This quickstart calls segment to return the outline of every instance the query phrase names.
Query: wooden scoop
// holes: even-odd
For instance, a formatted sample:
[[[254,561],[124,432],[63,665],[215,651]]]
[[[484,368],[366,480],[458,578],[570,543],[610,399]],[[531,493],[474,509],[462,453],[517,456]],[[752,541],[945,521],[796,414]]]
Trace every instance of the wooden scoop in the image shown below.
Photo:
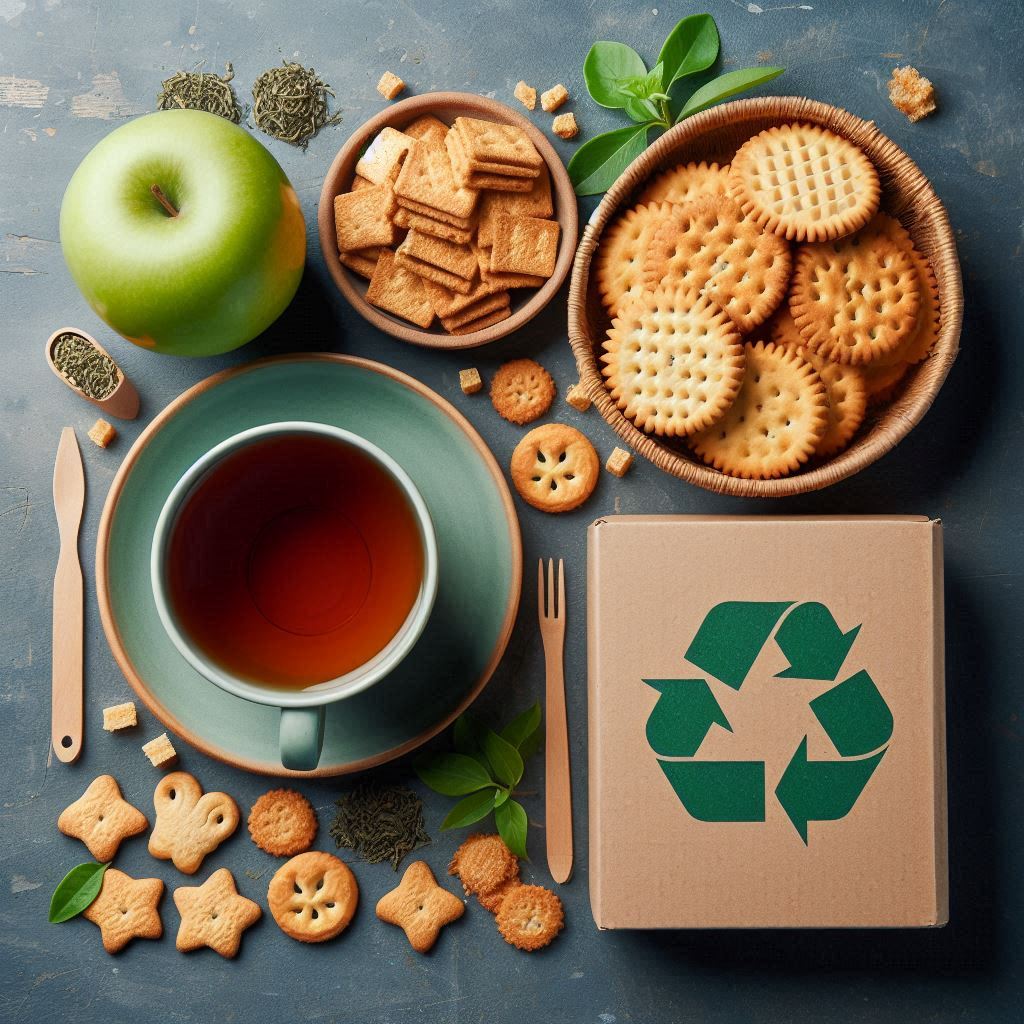
[[[117,418],[129,420],[137,416],[140,403],[139,396],[135,387],[105,349],[90,335],[81,329],[70,327],[63,327],[54,332],[46,342],[45,355],[47,362],[54,374],[74,392],[92,403],[108,414]],[[63,334],[72,334],[81,337],[114,362],[118,373],[118,383],[113,392],[104,399],[94,399],[68,380],[53,362],[52,353],[55,341]]]
[[[81,754],[83,734],[83,579],[78,553],[78,536],[84,505],[85,486],[83,466],[74,431],[71,427],[65,427],[62,432],[54,471],[53,496],[60,537],[60,550],[53,591],[52,684],[51,736],[53,749],[60,762],[74,762]]]

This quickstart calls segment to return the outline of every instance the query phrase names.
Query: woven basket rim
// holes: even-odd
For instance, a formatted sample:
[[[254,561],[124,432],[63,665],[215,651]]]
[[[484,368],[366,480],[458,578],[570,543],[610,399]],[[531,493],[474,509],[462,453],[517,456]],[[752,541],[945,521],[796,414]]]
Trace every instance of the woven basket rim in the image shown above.
[[[568,332],[583,388],[608,423],[627,444],[665,472],[713,492],[746,497],[785,497],[821,489],[855,474],[890,451],[922,419],[938,393],[958,353],[963,313],[962,276],[947,212],[927,177],[907,154],[874,125],[836,106],[802,97],[774,96],[731,101],[694,115],[667,131],[625,169],[603,198],[587,223],[574,260],[568,302]],[[587,315],[590,267],[604,228],[632,193],[677,150],[709,132],[758,117],[782,124],[799,121],[824,126],[862,147],[875,164],[900,181],[895,193],[923,216],[937,240],[936,257],[930,260],[939,288],[941,316],[940,332],[930,355],[919,367],[912,385],[886,409],[869,433],[835,456],[809,470],[777,479],[753,480],[729,476],[670,449],[653,435],[645,434],[623,415],[606,387],[594,353],[594,337]]]

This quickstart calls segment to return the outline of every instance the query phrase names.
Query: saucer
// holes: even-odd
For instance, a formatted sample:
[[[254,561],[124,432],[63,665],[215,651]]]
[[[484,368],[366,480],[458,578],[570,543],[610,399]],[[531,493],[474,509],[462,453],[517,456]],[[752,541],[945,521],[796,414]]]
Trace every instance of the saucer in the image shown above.
[[[514,623],[520,595],[522,558],[518,520],[501,470],[477,432],[447,401],[409,376],[372,361],[329,354],[274,357],[216,374],[185,392],[154,419],[129,452],[114,480],[103,511],[97,547],[97,589],[103,627],[115,659],[144,704],[172,732],[206,754],[248,771],[279,776],[314,777],[357,772],[408,753],[450,724],[480,693],[503,655]],[[434,610],[420,640],[396,670],[374,687],[329,706],[320,765],[312,772],[291,772],[278,759],[279,710],[235,697],[208,682],[181,656],[161,626],[149,579],[150,549],[158,514],[173,486],[191,464],[214,445],[248,427],[290,419],[313,420],[349,429],[382,448],[403,466],[424,498],[436,529],[439,559],[439,585]]]

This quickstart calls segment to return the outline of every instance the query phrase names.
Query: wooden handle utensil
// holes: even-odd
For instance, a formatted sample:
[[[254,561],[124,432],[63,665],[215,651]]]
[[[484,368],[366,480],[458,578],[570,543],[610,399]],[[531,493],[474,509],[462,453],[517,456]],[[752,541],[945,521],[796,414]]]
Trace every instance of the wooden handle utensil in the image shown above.
[[[53,587],[52,679],[51,741],[58,760],[67,763],[75,761],[81,753],[83,734],[83,579],[78,553],[78,536],[84,505],[85,487],[83,466],[74,431],[70,426],[62,430],[54,471],[53,496],[60,537],[60,552]]]

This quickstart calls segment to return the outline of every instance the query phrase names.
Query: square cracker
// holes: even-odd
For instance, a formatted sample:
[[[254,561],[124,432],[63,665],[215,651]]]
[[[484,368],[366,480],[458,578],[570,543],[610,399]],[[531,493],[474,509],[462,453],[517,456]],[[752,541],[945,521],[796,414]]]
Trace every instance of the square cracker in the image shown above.
[[[511,313],[511,306],[505,306],[480,318],[450,330],[450,334],[458,336],[470,334],[494,325],[509,317]]]
[[[484,296],[463,310],[448,317],[441,318],[442,325],[449,332],[497,311],[510,308],[510,294],[506,291]]]
[[[427,262],[420,260],[406,252],[398,250],[395,255],[396,264],[423,279],[435,282],[452,291],[463,293],[469,293],[472,289],[472,282],[444,269]]]
[[[541,287],[545,282],[545,278],[532,275],[502,272],[495,272],[491,270],[491,249],[479,246],[475,249],[480,269],[480,276],[485,286],[492,292],[515,288],[529,287],[534,288]]]
[[[515,165],[539,169],[543,164],[543,159],[525,131],[517,126],[501,124],[476,118],[458,117],[452,127],[459,137],[472,168],[476,161],[505,165]]]
[[[462,228],[400,206],[396,212],[394,219],[397,226],[401,228],[417,230],[462,245],[468,245],[473,238],[474,232],[472,228]]]
[[[412,122],[403,129],[403,133],[414,139],[426,143],[428,147],[439,148],[444,145],[444,140],[449,130],[449,126],[433,115],[423,115]]]
[[[430,327],[434,319],[434,311],[418,276],[400,265],[396,255],[384,249],[380,254],[365,297],[371,305],[403,318],[423,328]]]
[[[443,320],[454,316],[488,296],[495,294],[493,290],[487,287],[481,279],[477,278],[473,281],[469,291],[465,293],[457,292],[428,279],[424,279],[423,285],[438,317]]]
[[[396,197],[409,199],[416,203],[462,219],[469,218],[475,209],[478,193],[470,188],[460,187],[456,182],[451,163],[446,149],[436,150],[426,146],[416,146],[407,156],[395,184]]]
[[[339,251],[352,251],[378,246],[391,246],[396,240],[396,228],[392,221],[395,206],[394,195],[390,185],[386,183],[361,188],[357,191],[342,194],[335,197],[334,206],[337,241]]]
[[[375,247],[367,249],[339,253],[339,260],[344,266],[368,280],[373,276],[382,248]]]
[[[494,175],[533,179],[540,173],[541,167],[507,164],[470,158],[464,141],[453,128],[446,137],[445,143],[454,168],[461,167],[464,173],[472,175]]]
[[[532,217],[512,216],[500,211],[493,221],[493,243],[490,268],[492,272],[524,274],[547,278],[553,274],[557,257],[559,230],[559,222]]]
[[[477,171],[473,171],[466,162],[466,155],[461,145],[453,133],[449,133],[446,144],[455,180],[461,187],[474,189],[478,191],[486,189],[516,192],[527,192],[531,190],[533,178],[520,176]]]
[[[493,244],[493,223],[495,215],[501,211],[513,216],[524,216],[542,218],[552,217],[554,211],[551,193],[550,175],[545,167],[534,181],[531,191],[526,193],[495,192],[487,191],[482,196],[480,202],[477,238],[480,244],[488,247]]]
[[[457,217],[404,197],[397,197],[398,206],[411,212],[415,212],[461,229],[471,229],[474,223],[474,217]]]
[[[394,181],[401,169],[401,165],[411,148],[418,145],[417,141],[391,127],[385,127],[372,141],[356,165],[356,173],[375,184]]]
[[[412,228],[397,251],[398,255],[411,258],[438,268],[464,279],[469,282],[477,275],[478,267],[473,251],[468,245],[461,245],[417,230]]]

